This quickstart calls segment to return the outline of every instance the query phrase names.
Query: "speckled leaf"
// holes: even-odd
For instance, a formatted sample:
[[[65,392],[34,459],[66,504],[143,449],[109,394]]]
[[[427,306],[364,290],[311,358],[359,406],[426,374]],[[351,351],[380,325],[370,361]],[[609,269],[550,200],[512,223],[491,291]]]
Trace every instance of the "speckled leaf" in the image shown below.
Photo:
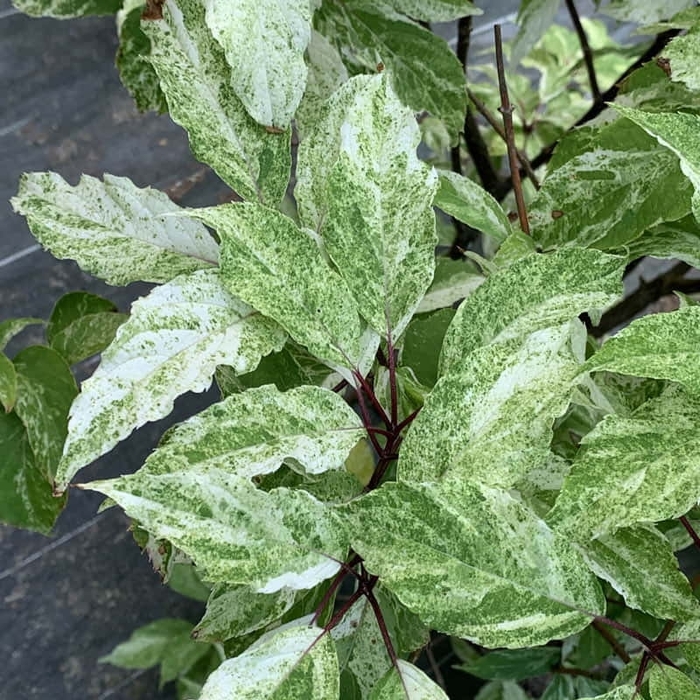
[[[649,692],[651,700],[696,700],[700,695],[700,687],[693,680],[680,670],[665,665],[651,668],[649,676]]]
[[[700,604],[693,594],[689,581],[678,569],[678,562],[669,542],[659,531],[652,527],[640,525],[621,529],[616,532],[585,543],[581,551],[596,575],[610,583],[616,591],[624,597],[627,605],[640,610],[660,619],[683,620],[700,616]]]
[[[311,9],[309,0],[205,0],[206,22],[213,36],[222,47],[231,70],[231,86],[252,117],[261,124],[286,129],[299,105],[306,84],[307,68],[304,59],[304,53],[309,42],[311,30]]]
[[[484,12],[476,7],[471,0],[383,0],[384,3],[396,11],[404,14],[414,19],[426,22],[446,22],[472,15],[480,15]],[[364,0],[366,5],[376,5],[375,0]]]
[[[578,632],[588,624],[590,615],[600,614],[605,602],[595,577],[588,573],[580,555],[529,510],[507,492],[482,485],[454,480],[437,484],[390,483],[342,508],[352,525],[351,545],[362,556],[369,571],[379,576],[386,587],[433,629],[467,638],[483,646],[517,648],[537,645]]]
[[[206,681],[199,700],[276,700],[281,698],[312,700],[338,700],[339,686],[338,662],[332,638],[320,628],[309,626],[304,620],[263,637],[240,656],[225,661]]]
[[[649,134],[657,139],[660,145],[668,149],[680,159],[680,166],[683,172],[693,184],[695,191],[693,198],[693,211],[696,218],[700,221],[700,149],[697,136],[700,129],[700,119],[697,115],[681,113],[650,113],[639,110],[617,106],[616,110],[642,128]],[[700,81],[696,87],[700,87]]]
[[[15,368],[13,364],[4,353],[0,353],[0,401],[6,412],[10,412],[15,404],[17,393],[17,378]]]
[[[358,303],[361,314],[378,334],[400,336],[432,280],[437,242],[432,204],[436,186],[436,174],[416,156],[420,133],[413,114],[399,102],[386,76],[382,74],[369,79],[362,77],[351,80],[331,102],[317,130],[300,146],[298,195],[302,201],[301,211],[305,212],[304,196],[314,200],[309,206],[322,214],[320,230],[326,248]],[[330,163],[329,158],[337,154],[337,160]]]
[[[368,700],[448,700],[448,697],[443,690],[422,671],[415,666],[399,658],[395,667],[390,668],[371,693]]]
[[[467,102],[463,69],[454,53],[443,39],[413,22],[402,21],[399,15],[386,16],[377,6],[370,7],[366,2],[347,0],[343,2],[325,2],[315,15],[321,32],[336,44],[344,55],[349,55],[372,73],[380,61],[385,65],[400,100],[417,112],[427,111],[444,121],[454,142],[462,128]],[[430,55],[430,62],[424,59]]]
[[[274,207],[282,200],[288,183],[291,165],[290,130],[282,134],[268,132],[251,118],[231,86],[232,72],[221,49],[213,39],[205,23],[204,8],[200,0],[168,0],[163,6],[163,20],[142,21],[142,28],[154,45],[149,59],[158,75],[169,105],[171,118],[188,131],[191,148],[196,157],[210,165],[223,180],[244,199],[259,199]]]
[[[676,625],[671,632],[669,636],[669,641],[681,641],[680,650],[688,663],[695,671],[700,670],[700,619],[695,618]]]
[[[344,559],[347,547],[343,523],[333,511],[305,491],[282,488],[266,492],[260,490],[247,479],[212,467],[205,472],[191,470],[159,475],[140,473],[108,481],[92,482],[82,487],[100,492],[111,498],[153,535],[169,541],[193,559],[204,579],[211,582],[253,586],[258,593],[273,593],[285,588],[308,589],[336,573],[339,568],[338,560]]]
[[[140,26],[141,16],[145,8],[145,4],[139,4],[131,9],[122,11],[127,15],[118,18],[119,44],[115,61],[122,82],[136,102],[137,108],[141,111],[155,110],[160,113],[166,112],[168,108],[165,96],[161,90],[158,77],[153,67],[147,60],[151,52],[151,40],[143,31]]]
[[[55,351],[44,346],[32,346],[20,352],[14,359],[17,378],[17,396],[15,411],[27,429],[27,436],[35,458],[35,463],[43,472],[47,480],[52,479],[60,460],[67,432],[68,412],[78,391],[74,378],[65,360]]]
[[[638,696],[636,688],[634,685],[625,685],[613,689],[601,695],[596,696],[590,700],[635,700]],[[566,700],[568,700],[567,696]]]
[[[671,80],[683,82],[690,89],[696,91],[700,88],[700,76],[697,68],[700,57],[700,28],[694,26],[687,33],[673,39],[663,51],[663,56],[671,62]],[[686,0],[686,5],[690,3]]]
[[[624,22],[632,22],[644,25],[648,25],[671,17],[677,13],[696,4],[694,0],[608,0],[604,2],[598,0],[596,4],[600,5],[601,12]]]
[[[500,244],[509,236],[512,230],[510,223],[501,205],[487,192],[472,180],[453,172],[447,171],[439,171],[439,188],[435,197],[434,204],[446,213],[491,237],[495,241]]]
[[[182,211],[163,193],[149,188],[139,189],[128,179],[104,174],[104,183],[88,175],[82,175],[79,185],[72,187],[55,172],[23,174],[18,195],[11,200],[15,211],[26,216],[29,227],[38,241],[56,257],[74,259],[85,270],[113,285],[125,285],[133,281],[166,282],[180,274],[217,265],[219,247],[203,225],[184,218],[167,215]]]
[[[572,389],[584,361],[585,331],[579,322],[575,326],[568,324],[535,332],[524,340],[515,338],[481,348],[466,356],[460,365],[439,380],[407,434],[400,453],[398,473],[400,479],[411,482],[440,480],[455,477],[510,488],[548,457],[554,419],[566,412]]]
[[[646,403],[630,417],[608,415],[582,441],[582,446],[547,521],[557,529],[581,541],[641,523],[651,523],[679,517],[684,514],[697,502],[700,491],[700,458],[697,452],[697,444],[700,437],[700,402],[690,393],[674,385],[661,396]]]
[[[227,363],[242,373],[255,369],[262,356],[283,346],[285,336],[279,327],[227,292],[222,285],[219,270],[208,270],[182,276],[156,289],[133,304],[131,319],[121,326],[114,341],[103,354],[101,364],[90,379],[85,382],[71,409],[68,438],[56,479],[57,487],[62,490],[78,470],[109,450],[141,425],[168,415],[176,397],[188,391],[202,392],[208,388],[217,365]]]
[[[3,350],[13,337],[17,335],[30,325],[41,324],[46,323],[43,319],[27,317],[23,318],[16,318],[10,319],[0,322],[0,351]]]
[[[440,256],[436,260],[435,273],[431,285],[417,308],[416,313],[421,314],[452,306],[457,302],[462,300],[468,296],[485,281],[485,277],[476,271],[475,267],[469,262],[462,260],[454,260]]]
[[[232,396],[210,407],[169,432],[158,449],[149,456],[144,468],[151,473],[164,473],[194,468],[200,471],[215,467],[249,478],[275,471],[284,461],[311,474],[342,468],[349,452],[365,433],[360,418],[337,393],[317,387],[305,386],[282,393],[271,384]]]
[[[0,521],[16,527],[29,529],[48,534],[66,502],[66,497],[54,498],[51,487],[42,468],[36,464],[29,442],[26,429],[16,414],[0,412],[0,499]]]
[[[510,60],[512,64],[517,64],[526,56],[553,24],[560,5],[560,0],[523,0],[520,5],[517,20],[519,29],[512,46]]]
[[[543,255],[531,255],[494,274],[462,303],[445,338],[441,356],[441,373],[448,373],[462,364],[465,356],[480,346],[527,335],[536,330],[561,324],[586,311],[590,313],[610,306],[623,293],[621,280],[626,259],[607,255],[594,250],[570,249]]]
[[[229,204],[211,208],[192,210],[192,214],[216,229],[222,239],[221,262],[224,283],[229,290],[261,312],[280,323],[293,338],[305,346],[317,357],[341,368],[353,368],[367,356],[373,358],[378,340],[364,334],[357,308],[343,279],[328,265],[315,241],[281,213],[254,204]]]
[[[116,13],[122,7],[122,0],[13,0],[13,4],[22,12],[32,16],[64,18],[77,17],[88,15],[103,15]]]
[[[689,306],[670,313],[648,315],[634,321],[617,335],[606,341],[598,352],[587,361],[587,370],[607,370],[624,374],[677,381],[696,392],[700,392],[700,307]]]

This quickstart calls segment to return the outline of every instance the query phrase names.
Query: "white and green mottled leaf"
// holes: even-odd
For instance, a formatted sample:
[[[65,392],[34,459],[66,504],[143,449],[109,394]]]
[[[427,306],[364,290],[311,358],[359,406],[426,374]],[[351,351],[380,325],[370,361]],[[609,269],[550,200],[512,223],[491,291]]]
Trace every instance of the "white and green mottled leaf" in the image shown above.
[[[317,126],[318,119],[323,110],[323,103],[343,84],[348,80],[348,72],[337,49],[321,34],[314,30],[307,48],[308,74],[305,92],[296,113],[295,120],[302,137],[312,132]]]
[[[17,382],[17,395],[15,411],[26,427],[28,439],[35,459],[35,463],[43,472],[47,480],[52,479],[60,460],[67,434],[68,412],[71,405],[78,392],[75,380],[66,362],[56,351],[44,346],[31,346],[20,352],[14,359]]]
[[[519,230],[514,230],[498,249],[491,261],[499,268],[505,268],[522,259],[536,253],[537,249],[536,245],[532,237]]]
[[[329,470],[342,469],[348,454],[365,433],[360,418],[337,393],[318,387],[304,386],[282,393],[272,384],[233,395],[210,407],[169,432],[161,444],[147,459],[144,468],[151,473],[165,473],[194,468],[200,472],[212,467],[250,478],[275,471],[284,461],[311,474],[319,474]]]
[[[314,355],[340,369],[364,365],[367,371],[367,358],[373,359],[378,341],[377,335],[364,332],[357,308],[345,282],[328,264],[318,246],[308,233],[299,229],[289,218],[276,211],[255,204],[229,204],[211,208],[192,210],[191,215],[201,219],[216,229],[221,238],[221,264],[224,284],[230,291],[285,328],[294,339],[309,349]]]
[[[649,676],[649,692],[651,700],[696,700],[700,695],[700,687],[691,678],[681,671],[666,665],[660,665],[651,669]]]
[[[221,49],[213,39],[205,23],[205,10],[200,0],[168,0],[163,6],[163,20],[142,21],[142,28],[153,44],[149,59],[155,69],[168,102],[171,117],[188,131],[191,147],[196,157],[210,165],[221,178],[243,198],[262,201],[275,207],[283,198],[289,179],[291,165],[290,128],[283,133],[270,133],[252,119],[231,86],[232,72]]]
[[[512,231],[511,225],[502,207],[492,196],[476,183],[468,178],[453,172],[439,170],[439,187],[435,197],[434,204],[446,213],[491,237],[497,243],[503,243]]]
[[[581,541],[611,533],[620,528],[676,518],[685,514],[698,500],[700,493],[700,459],[696,449],[700,433],[699,423],[700,405],[693,395],[677,386],[672,386],[661,396],[646,403],[630,417],[608,415],[584,438],[580,449],[548,520],[557,529]]]
[[[470,261],[460,260],[453,260],[449,258],[441,257],[436,258],[435,273],[431,284],[416,310],[417,315],[449,307],[469,296],[474,290],[484,282],[485,277],[479,273]]]
[[[444,121],[455,144],[463,125],[467,102],[463,68],[454,53],[443,39],[420,26],[394,13],[389,16],[381,11],[380,7],[370,6],[363,0],[348,0],[344,2],[324,3],[321,9],[317,11],[315,19],[322,33],[337,45],[343,55],[351,57],[368,71],[375,72],[379,61],[385,65],[400,101],[416,112],[427,111]]]
[[[17,376],[15,368],[13,364],[4,353],[0,353],[0,402],[8,414],[11,411],[15,404],[17,396]]]
[[[26,14],[38,17],[48,17],[63,18],[80,17],[88,15],[104,15],[116,13],[122,6],[122,0],[12,0],[16,8]]]
[[[596,371],[605,370],[636,376],[670,380],[680,382],[693,391],[700,391],[700,307],[688,306],[671,313],[649,315],[636,320],[618,334],[607,340],[600,349],[587,361],[587,369]]]
[[[598,695],[590,700],[633,700],[638,697],[637,690],[634,685],[624,685],[615,688],[601,695]]]
[[[510,488],[549,457],[553,421],[565,412],[584,360],[585,330],[577,320],[575,326],[569,324],[537,331],[525,339],[515,338],[478,349],[465,357],[460,365],[439,380],[407,434],[400,453],[398,468],[398,479],[409,482],[434,481],[450,478],[466,479]]]
[[[269,700],[285,698],[297,698],[307,700],[338,700],[339,684],[338,662],[332,638],[320,628],[309,626],[305,620],[291,626],[287,626],[262,638],[242,654],[226,661],[208,677],[198,700]]]
[[[582,553],[595,574],[610,583],[617,592],[623,596],[628,605],[660,619],[682,620],[699,616],[700,604],[694,596],[688,579],[678,570],[678,562],[668,540],[653,527],[639,525],[622,529],[583,544]]]
[[[422,671],[412,664],[399,658],[396,663],[396,667],[392,667],[379,682],[369,696],[369,700],[448,700],[448,697],[443,690]]]
[[[13,318],[0,322],[0,351],[4,350],[8,343],[17,335],[30,325],[41,324],[46,323],[43,319],[27,317],[22,318]]]
[[[346,553],[347,543],[342,522],[332,510],[305,491],[282,488],[266,492],[260,490],[247,479],[212,467],[205,472],[190,470],[157,475],[144,472],[108,481],[91,482],[82,488],[99,491],[112,499],[154,536],[167,540],[191,557],[202,573],[202,578],[210,582],[253,586],[258,593],[273,593],[285,588],[308,589],[336,573]]]
[[[484,12],[475,6],[471,0],[383,0],[384,3],[396,11],[416,20],[427,22],[447,22],[468,16],[480,15]],[[364,0],[364,3],[370,7],[377,4],[375,0]]]
[[[252,117],[260,124],[287,129],[302,97],[306,83],[307,71],[304,54],[310,39],[312,14],[309,0],[205,0],[206,22],[213,36],[222,47],[231,70],[231,86]]]
[[[509,339],[524,336],[536,330],[558,325],[576,317],[581,313],[599,311],[611,305],[622,293],[622,277],[625,259],[604,254],[594,250],[570,249],[543,255],[531,255],[494,274],[462,303],[445,338],[441,354],[441,374],[448,373],[462,364],[465,356],[479,347],[492,342],[503,342]]]
[[[436,484],[389,483],[340,509],[352,524],[351,545],[363,558],[365,566],[414,613],[433,629],[463,637],[485,646],[515,648],[539,645],[574,633],[586,627],[592,615],[600,614],[605,604],[596,578],[589,572],[579,554],[509,493],[480,484],[453,480]]]
[[[15,211],[25,216],[31,231],[40,243],[56,257],[74,259],[85,270],[113,285],[125,285],[133,281],[166,282],[181,274],[215,266],[218,259],[218,246],[203,225],[184,218],[169,216],[182,210],[163,193],[149,188],[139,189],[128,179],[104,174],[104,183],[88,175],[82,176],[78,185],[73,188],[55,172],[24,173],[21,179],[18,195],[11,200]]]
[[[26,428],[16,414],[0,412],[0,479],[0,521],[16,527],[34,530],[45,534],[49,533],[56,519],[66,504],[66,496],[54,498],[50,484],[42,467],[36,463],[29,441]]]
[[[494,681],[483,685],[473,700],[528,700],[528,697],[524,690],[516,683],[512,681]],[[570,700],[568,697],[566,700]]]
[[[624,107],[617,106],[616,110],[642,128],[659,142],[659,144],[669,150],[680,159],[680,167],[695,189],[695,193],[693,197],[693,213],[700,222],[700,147],[698,143],[697,135],[700,128],[700,119],[697,115],[681,113],[651,113]],[[696,87],[700,87],[699,81]]]
[[[700,56],[700,29],[696,26],[692,26],[688,32],[680,36],[675,37],[663,50],[663,56],[671,62],[671,79],[685,84],[690,90],[697,91],[700,87],[700,78],[697,67]],[[686,6],[690,3],[686,0]],[[679,2],[683,0],[675,0]]]
[[[156,289],[133,304],[131,317],[118,331],[115,339],[102,356],[102,362],[91,378],[85,382],[71,409],[68,437],[56,479],[57,487],[63,489],[78,470],[109,450],[139,426],[170,414],[175,398],[188,391],[202,392],[208,388],[217,365],[228,364],[241,374],[253,370],[263,356],[282,347],[285,337],[280,327],[228,293],[222,283],[219,270],[205,270],[182,276]]]
[[[363,77],[350,80],[331,101],[316,131],[300,146],[297,194],[303,221],[318,227],[326,248],[358,303],[360,313],[377,333],[399,338],[432,280],[435,262],[434,250],[437,243],[432,202],[437,184],[435,172],[417,158],[416,149],[420,141],[420,133],[413,114],[399,102],[385,73],[368,79]],[[309,210],[317,212],[321,218],[309,215]]]
[[[700,618],[694,618],[675,625],[669,636],[670,641],[680,641],[680,651],[687,662],[696,672],[700,670]]]
[[[644,25],[652,24],[671,17],[677,13],[695,4],[695,0],[609,0],[605,2],[597,1],[602,12],[616,19],[626,22],[631,22]]]
[[[552,25],[560,6],[560,0],[523,0],[520,6],[516,22],[519,28],[511,49],[510,62],[514,65],[520,62],[532,49]]]

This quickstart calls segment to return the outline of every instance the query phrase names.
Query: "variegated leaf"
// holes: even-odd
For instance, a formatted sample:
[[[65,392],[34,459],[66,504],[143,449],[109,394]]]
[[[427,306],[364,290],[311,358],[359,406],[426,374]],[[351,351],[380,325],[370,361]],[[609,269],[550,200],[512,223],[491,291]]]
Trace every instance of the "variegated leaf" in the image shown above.
[[[88,175],[82,175],[79,185],[72,187],[55,172],[25,173],[21,179],[18,195],[11,200],[14,210],[25,216],[32,232],[39,242],[56,257],[74,259],[85,270],[114,285],[125,285],[133,281],[166,282],[181,274],[215,266],[218,259],[218,246],[204,226],[184,218],[168,216],[181,210],[165,194],[149,188],[139,189],[128,179],[104,174],[104,183]]]
[[[511,338],[522,337],[539,329],[558,325],[576,317],[585,311],[592,313],[610,306],[622,293],[621,279],[626,259],[604,254],[594,250],[570,249],[543,255],[531,255],[494,274],[462,303],[445,338],[441,355],[441,372],[445,374],[461,366],[465,356],[479,347],[492,342],[502,342]]]
[[[250,114],[260,124],[287,129],[303,95],[308,71],[303,57],[311,35],[311,9],[309,0],[205,0],[207,26],[223,49],[231,69],[231,86]]]
[[[280,323],[294,339],[305,346],[315,355],[338,369],[359,367],[367,371],[376,351],[378,340],[376,335],[365,332],[355,303],[344,280],[328,264],[318,246],[307,232],[300,230],[291,219],[276,211],[255,204],[230,204],[212,208],[192,210],[191,215],[201,219],[216,229],[222,239],[221,262],[224,283],[229,290],[261,312]]]
[[[690,90],[697,91],[700,87],[700,78],[698,74],[697,65],[700,54],[700,30],[694,22],[689,31],[673,39],[663,51],[663,56],[669,60],[672,67],[671,80],[683,82]],[[682,3],[686,6],[695,5],[694,0],[671,0],[675,3]]]
[[[108,481],[94,481],[82,487],[98,491],[111,498],[153,535],[169,541],[193,559],[204,579],[210,582],[251,586],[259,593],[274,593],[283,589],[308,589],[336,573],[348,550],[343,524],[335,512],[303,490],[280,488],[267,492],[260,490],[248,479],[213,468],[204,472],[192,470],[156,475],[144,472]]]
[[[524,690],[516,683],[512,681],[493,681],[481,687],[474,700],[528,700],[528,697]]]
[[[693,395],[677,386],[672,386],[663,395],[644,404],[630,417],[608,415],[584,438],[580,449],[548,520],[553,527],[575,539],[582,541],[641,523],[651,523],[683,516],[700,498],[700,457],[697,452],[697,444],[700,437],[700,403]]]
[[[599,2],[602,12],[618,20],[646,25],[670,18],[677,13],[687,8],[695,5],[695,0],[607,0],[607,2]]]
[[[46,323],[43,319],[27,317],[23,318],[16,318],[10,319],[0,322],[0,351],[5,349],[6,345],[17,335],[30,325],[41,324]]]
[[[457,478],[510,488],[549,457],[553,421],[565,412],[584,360],[585,331],[578,320],[575,325],[568,324],[535,332],[523,340],[517,337],[480,348],[465,357],[458,366],[439,380],[407,434],[400,453],[398,478],[409,483]]]
[[[60,18],[81,17],[87,15],[103,15],[116,13],[122,6],[121,0],[12,0],[15,7],[26,14],[39,17],[53,17]]]
[[[442,257],[437,257],[434,277],[431,285],[417,308],[416,313],[421,314],[450,307],[468,296],[485,281],[485,277],[477,272],[475,267],[469,262]]]
[[[13,364],[4,353],[0,352],[0,403],[8,414],[11,411],[15,404],[17,396],[17,376],[15,368]]]
[[[284,461],[311,474],[342,468],[349,453],[365,433],[360,418],[337,393],[318,387],[304,386],[282,393],[272,384],[234,395],[212,406],[170,431],[156,451],[149,456],[144,467],[149,473],[165,473],[194,468],[199,471],[217,467],[248,478],[275,471]]]
[[[448,697],[443,690],[422,671],[412,664],[399,658],[396,663],[396,667],[392,667],[379,682],[369,697],[369,700],[448,700]]]
[[[285,338],[283,331],[274,323],[228,293],[222,284],[219,270],[207,270],[179,277],[134,303],[130,320],[121,326],[114,341],[103,354],[101,364],[90,379],[85,382],[71,410],[68,437],[56,479],[57,487],[62,490],[78,470],[109,450],[139,426],[166,416],[171,410],[176,397],[187,391],[203,391],[208,388],[217,365],[228,364],[241,374],[253,370],[263,356],[283,345]]]
[[[315,133],[302,143],[299,152],[299,180],[297,190],[302,218],[321,233],[327,250],[357,301],[361,314],[377,333],[399,338],[432,280],[437,240],[432,203],[436,187],[436,174],[416,157],[416,149],[420,140],[420,133],[412,112],[401,105],[385,75],[370,78],[361,77],[350,80],[330,101]]]
[[[601,695],[596,696],[590,700],[635,700],[638,696],[636,687],[633,685],[624,685],[615,688]]]
[[[582,544],[582,553],[595,574],[610,583],[617,592],[623,596],[628,605],[660,619],[683,620],[700,616],[700,604],[694,595],[688,579],[678,570],[678,562],[668,540],[655,528],[642,525],[623,529]]]
[[[301,620],[263,637],[241,655],[226,661],[208,677],[200,696],[200,700],[272,700],[278,698],[297,698],[307,700],[338,700],[339,684],[338,662],[332,638],[321,629],[307,624],[307,620]]]
[[[587,362],[587,369],[596,371],[605,370],[636,376],[671,380],[682,383],[690,390],[700,392],[700,307],[688,306],[671,313],[649,315],[634,321],[617,335],[607,340],[600,349]]]
[[[204,8],[199,0],[168,0],[163,6],[163,19],[143,21],[142,28],[153,44],[149,59],[157,73],[168,103],[171,117],[188,131],[191,147],[196,157],[210,165],[219,176],[243,198],[262,201],[275,207],[283,198],[289,179],[291,163],[290,130],[285,123],[285,133],[271,133],[253,120],[231,86],[232,72],[221,49],[213,39],[205,23]],[[227,1],[221,6],[232,5]]]
[[[352,524],[351,547],[363,557],[367,570],[380,577],[384,585],[431,628],[467,638],[483,646],[517,648],[544,644],[551,639],[562,638],[583,629],[593,616],[603,613],[604,600],[596,578],[588,572],[580,555],[529,510],[506,491],[459,480],[434,484],[389,483],[340,509]]]
[[[382,2],[396,11],[416,20],[421,20],[425,22],[447,22],[471,15],[481,15],[483,11],[475,6],[471,0],[382,0]],[[361,0],[368,6],[377,6],[376,0]]]
[[[681,671],[666,665],[660,665],[651,669],[649,680],[649,692],[651,700],[696,700],[700,695],[700,686],[695,683],[691,678]]]

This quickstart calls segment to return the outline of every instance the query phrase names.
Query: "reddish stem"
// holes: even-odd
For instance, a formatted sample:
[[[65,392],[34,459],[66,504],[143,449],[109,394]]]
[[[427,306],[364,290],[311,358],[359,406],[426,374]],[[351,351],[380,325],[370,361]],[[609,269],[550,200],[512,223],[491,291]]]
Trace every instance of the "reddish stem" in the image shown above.
[[[680,519],[681,524],[682,524],[690,536],[694,543],[696,547],[700,548],[700,537],[697,533],[688,519],[687,516],[682,516]]]

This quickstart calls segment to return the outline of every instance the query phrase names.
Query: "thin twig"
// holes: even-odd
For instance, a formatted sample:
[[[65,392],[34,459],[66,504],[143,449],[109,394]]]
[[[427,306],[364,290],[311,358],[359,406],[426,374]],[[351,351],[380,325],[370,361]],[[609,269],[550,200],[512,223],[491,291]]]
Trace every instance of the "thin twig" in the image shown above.
[[[625,663],[630,663],[631,658],[625,649],[621,646],[612,633],[599,622],[595,620],[590,624],[610,646],[620,659]]]
[[[690,536],[694,543],[696,547],[700,548],[700,537],[686,516],[681,516],[680,521]]]
[[[432,642],[429,642],[425,648],[426,657],[430,665],[436,683],[445,691],[447,691],[447,689],[444,677],[441,672],[440,668],[436,661],[432,648]]]
[[[523,193],[517,154],[516,150],[512,116],[512,107],[510,103],[505,75],[501,30],[501,26],[497,23],[494,27],[494,33],[496,53],[496,60],[501,101],[500,111],[503,116],[511,177],[521,229],[527,235],[531,234],[529,226]]]
[[[502,126],[497,119],[483,102],[475,95],[471,89],[467,88],[467,93],[470,100],[479,112],[504,142],[507,142],[507,138]],[[522,168],[525,174],[531,181],[536,189],[540,189],[540,183],[525,153],[520,149],[516,148],[516,152]]]
[[[601,94],[596,75],[593,58],[593,54],[585,31],[583,27],[577,10],[575,6],[574,0],[565,0],[568,11],[580,42],[591,88],[592,95],[595,103],[601,101]]]

